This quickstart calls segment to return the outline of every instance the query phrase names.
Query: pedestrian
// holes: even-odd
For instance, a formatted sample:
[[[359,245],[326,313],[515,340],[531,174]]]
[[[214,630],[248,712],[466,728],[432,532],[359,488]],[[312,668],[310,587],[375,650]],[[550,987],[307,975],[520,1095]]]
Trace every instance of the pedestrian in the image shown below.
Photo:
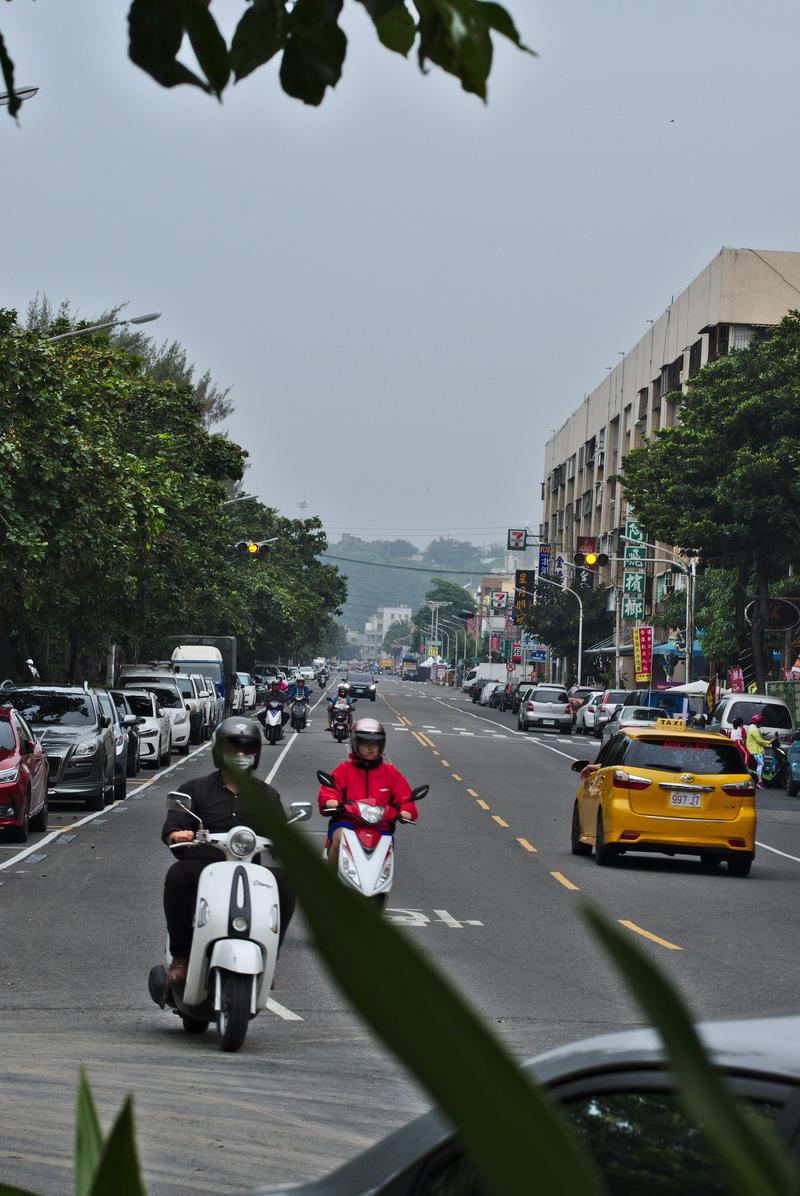
[[[730,733],[730,737],[736,746],[742,757],[746,768],[749,770],[750,766],[750,758],[746,744],[746,731],[743,718],[737,717],[733,720]]]

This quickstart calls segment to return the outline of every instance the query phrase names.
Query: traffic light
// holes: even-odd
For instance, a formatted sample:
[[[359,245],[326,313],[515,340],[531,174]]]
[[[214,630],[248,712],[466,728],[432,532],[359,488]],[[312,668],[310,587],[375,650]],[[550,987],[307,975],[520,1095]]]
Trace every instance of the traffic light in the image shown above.
[[[576,552],[574,556],[574,565],[587,567],[591,568],[599,566],[606,566],[609,562],[609,557],[606,553],[586,552]]]
[[[233,547],[233,552],[237,557],[249,559],[256,559],[266,556],[269,552],[271,541],[268,540],[264,541],[240,540]]]

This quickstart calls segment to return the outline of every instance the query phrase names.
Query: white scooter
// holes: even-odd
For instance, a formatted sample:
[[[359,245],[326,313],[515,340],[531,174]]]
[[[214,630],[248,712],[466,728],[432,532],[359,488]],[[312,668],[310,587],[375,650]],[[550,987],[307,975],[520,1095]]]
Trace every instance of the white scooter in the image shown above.
[[[339,793],[340,807],[332,812],[335,819],[343,810],[356,825],[343,827],[338,859],[338,876],[341,881],[355,889],[381,909],[385,907],[392,886],[394,873],[394,835],[382,833],[374,829],[385,817],[387,805],[350,800],[337,790],[336,782],[330,774],[320,770],[316,775],[321,784]],[[411,799],[418,803],[429,791],[429,785],[424,785],[412,790]]]
[[[282,737],[283,715],[283,703],[279,701],[272,701],[268,699],[264,710],[259,712],[257,717],[263,724],[267,741],[272,745],[276,744]]]
[[[171,958],[168,942],[164,964],[151,969],[148,984],[151,997],[162,1009],[168,1004],[181,1017],[186,1033],[204,1033],[211,1020],[216,1022],[221,1050],[236,1051],[243,1045],[250,1019],[267,1007],[276,966],[280,927],[280,905],[277,884],[269,868],[252,862],[255,855],[270,848],[270,841],[257,835],[247,826],[238,826],[225,833],[208,833],[199,817],[191,811],[192,797],[178,791],[167,794],[167,808],[189,814],[201,824],[193,841],[171,845],[173,850],[202,844],[214,846],[223,852],[226,860],[207,864],[200,874],[195,910],[194,927],[186,980],[182,985],[167,985],[166,972]],[[311,802],[291,803],[289,823],[311,818]]]

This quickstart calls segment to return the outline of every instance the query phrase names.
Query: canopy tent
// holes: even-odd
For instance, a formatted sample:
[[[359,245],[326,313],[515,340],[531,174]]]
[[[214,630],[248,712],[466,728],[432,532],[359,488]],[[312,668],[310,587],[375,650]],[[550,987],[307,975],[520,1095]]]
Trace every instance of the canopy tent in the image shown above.
[[[681,694],[689,696],[701,696],[707,693],[709,685],[708,681],[698,680],[685,684],[671,687],[663,692]]]

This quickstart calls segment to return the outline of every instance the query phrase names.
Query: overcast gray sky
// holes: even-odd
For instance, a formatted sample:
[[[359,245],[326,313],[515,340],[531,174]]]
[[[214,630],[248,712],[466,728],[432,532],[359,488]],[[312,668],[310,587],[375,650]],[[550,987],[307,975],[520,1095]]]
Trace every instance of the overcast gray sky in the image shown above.
[[[428,75],[379,46],[361,6],[347,0],[344,23],[351,42],[342,82],[316,111],[282,95],[273,66],[259,71],[217,103],[191,88],[164,91],[127,60],[125,0],[14,0],[0,14],[19,80],[42,89],[23,109],[19,129],[0,112],[1,303],[22,309],[36,291],[71,300],[85,317],[126,299],[131,313],[162,310],[154,335],[182,342],[199,368],[234,390],[230,433],[253,454],[246,485],[291,516],[302,497],[336,537],[342,529],[371,535],[387,529],[424,543],[437,531],[482,541],[507,525],[539,521],[544,442],[612,363],[724,245],[799,250],[798,59],[800,8],[793,0],[649,0],[506,1],[537,60],[499,46],[486,107],[437,70]],[[241,6],[217,1],[213,9],[236,18]]]

